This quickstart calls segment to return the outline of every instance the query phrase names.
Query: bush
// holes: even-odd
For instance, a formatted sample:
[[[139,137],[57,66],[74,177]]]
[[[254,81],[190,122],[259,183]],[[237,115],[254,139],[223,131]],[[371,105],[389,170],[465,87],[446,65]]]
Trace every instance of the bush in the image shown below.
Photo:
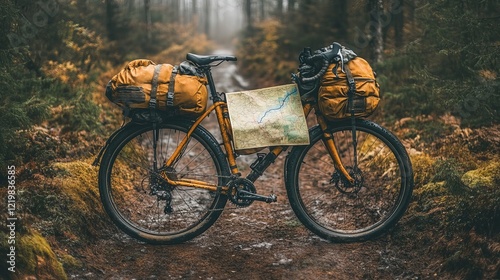
[[[46,86],[42,80],[19,65],[12,65],[9,67],[1,66],[0,71],[0,100],[0,111],[2,111],[2,118],[0,118],[0,167],[4,170],[8,163],[16,162],[24,149],[24,145],[27,139],[23,137],[19,137],[16,131],[29,129],[34,125],[39,124],[49,117],[49,101],[37,97],[37,93],[42,91]]]

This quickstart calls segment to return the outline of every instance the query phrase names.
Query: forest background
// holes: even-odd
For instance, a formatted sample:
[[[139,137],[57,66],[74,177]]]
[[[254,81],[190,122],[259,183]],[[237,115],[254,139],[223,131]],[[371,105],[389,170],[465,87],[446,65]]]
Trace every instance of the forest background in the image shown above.
[[[99,204],[95,183],[95,170],[89,165],[100,147],[121,121],[120,113],[102,96],[105,82],[129,60],[145,57],[163,63],[180,63],[188,52],[207,54],[222,48],[238,56],[237,69],[254,88],[290,83],[290,73],[297,71],[297,56],[305,46],[316,50],[335,41],[344,44],[372,63],[382,88],[382,104],[373,118],[396,133],[410,152],[415,174],[415,193],[404,226],[422,229],[421,244],[434,244],[430,251],[445,264],[438,269],[449,274],[470,279],[499,278],[500,236],[500,162],[500,93],[499,73],[500,43],[500,3],[495,0],[333,0],[240,0],[236,1],[214,0],[92,0],[80,1],[60,0],[24,1],[0,0],[0,193],[7,198],[8,166],[16,166],[16,209],[22,218],[18,224],[18,273],[8,275],[16,279],[28,275],[51,275],[55,278],[65,278],[68,271],[79,269],[78,261],[67,248],[78,248],[100,236],[98,229],[108,222],[100,212],[93,211]],[[2,222],[0,237],[0,256],[9,254],[8,230]],[[7,199],[2,199],[1,218],[6,219]],[[1,261],[0,270],[7,271],[6,262]],[[41,257],[45,262],[40,270]]]

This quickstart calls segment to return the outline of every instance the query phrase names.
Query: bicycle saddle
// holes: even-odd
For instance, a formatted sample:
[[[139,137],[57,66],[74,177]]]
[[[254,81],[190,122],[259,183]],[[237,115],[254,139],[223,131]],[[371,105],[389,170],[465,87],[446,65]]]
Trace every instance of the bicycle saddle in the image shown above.
[[[198,65],[207,65],[213,62],[218,61],[237,61],[237,58],[234,56],[229,56],[209,55],[199,55],[191,53],[186,54],[186,59],[195,63]]]

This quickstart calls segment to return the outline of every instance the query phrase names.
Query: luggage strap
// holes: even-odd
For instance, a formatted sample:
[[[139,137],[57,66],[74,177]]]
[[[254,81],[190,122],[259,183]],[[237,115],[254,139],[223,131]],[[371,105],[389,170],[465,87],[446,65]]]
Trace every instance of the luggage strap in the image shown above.
[[[349,88],[348,95],[348,109],[352,116],[354,116],[355,111],[354,102],[354,98],[356,90],[356,85],[350,69],[347,64],[343,66],[345,67],[344,68]]]
[[[350,69],[347,64],[345,66],[344,64],[345,75],[346,73],[347,80],[349,87],[349,91],[353,94],[354,94],[356,90],[356,86],[355,81],[350,70]]]
[[[169,84],[167,95],[166,104],[167,107],[173,107],[174,105],[174,100],[175,78],[178,72],[178,67],[176,66],[174,66],[170,79]]]
[[[152,110],[156,109],[156,105],[157,101],[156,99],[158,84],[158,79],[162,64],[159,64],[155,66],[155,67],[152,80],[152,86],[150,94],[149,108]]]
[[[344,66],[345,73],[347,78],[348,86],[349,84],[348,99],[348,110],[350,111],[351,115],[351,129],[353,145],[354,157],[354,170],[357,170],[358,166],[357,151],[357,147],[356,126],[355,113],[354,98],[356,90],[356,85],[350,69],[346,63]]]

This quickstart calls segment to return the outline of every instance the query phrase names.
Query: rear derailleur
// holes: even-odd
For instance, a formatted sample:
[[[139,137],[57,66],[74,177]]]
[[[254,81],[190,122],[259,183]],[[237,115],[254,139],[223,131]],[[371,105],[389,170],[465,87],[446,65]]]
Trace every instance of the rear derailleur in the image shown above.
[[[157,197],[157,201],[165,201],[166,203],[164,210],[164,214],[169,214],[173,212],[173,209],[171,205],[172,201],[172,192],[175,187],[168,184],[164,178],[160,175],[162,172],[166,172],[167,176],[172,176],[169,171],[158,171],[160,172],[151,172],[150,177],[150,192],[149,194]]]

